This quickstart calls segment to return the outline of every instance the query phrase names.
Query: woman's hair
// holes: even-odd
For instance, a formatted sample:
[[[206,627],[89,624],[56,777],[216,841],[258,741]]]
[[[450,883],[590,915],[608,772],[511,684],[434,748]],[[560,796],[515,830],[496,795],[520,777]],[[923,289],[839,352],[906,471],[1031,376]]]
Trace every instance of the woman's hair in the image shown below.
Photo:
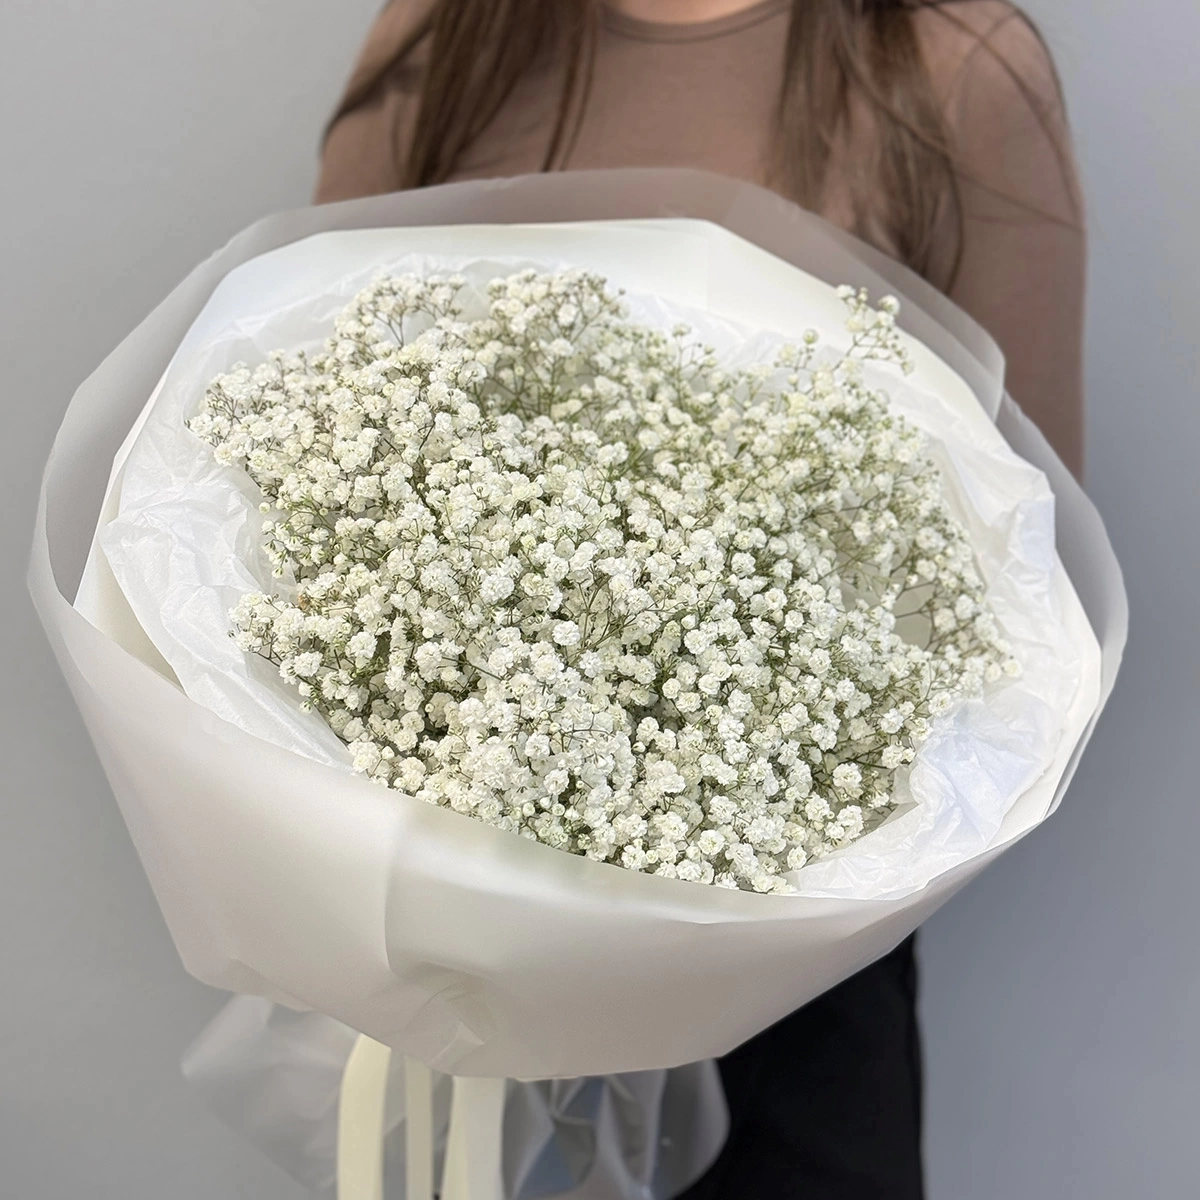
[[[884,229],[904,262],[921,272],[929,266],[945,205],[961,233],[959,178],[948,124],[923,58],[915,21],[916,9],[934,9],[947,21],[962,23],[943,8],[944,0],[793,0],[784,53],[783,82],[777,102],[771,184],[804,206],[819,210],[836,152],[839,172],[846,174],[857,232]],[[421,186],[445,181],[468,146],[484,131],[522,78],[534,69],[550,69],[556,77],[557,106],[541,169],[560,169],[567,161],[586,106],[602,0],[436,0],[391,60],[346,97],[341,112],[355,107],[385,74],[399,69],[412,77],[421,97],[408,146],[395,145],[403,186]],[[1014,70],[1009,75],[1041,117],[1038,100]],[[844,154],[850,131],[855,132],[853,156]],[[411,61],[421,45],[419,68]]]

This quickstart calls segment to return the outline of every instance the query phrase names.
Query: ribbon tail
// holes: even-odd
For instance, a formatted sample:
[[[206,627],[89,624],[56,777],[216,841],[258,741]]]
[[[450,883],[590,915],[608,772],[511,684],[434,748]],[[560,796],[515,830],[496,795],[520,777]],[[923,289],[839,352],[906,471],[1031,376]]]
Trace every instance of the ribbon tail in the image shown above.
[[[405,1158],[406,1180],[405,1200],[434,1200],[434,1173],[433,1076],[429,1067],[411,1058],[405,1058],[405,1129],[406,1149]]]
[[[383,1143],[385,1130],[387,1087],[391,1053],[389,1048],[364,1035],[359,1037],[347,1063],[341,1086],[338,1117],[337,1200],[383,1200]]]
[[[449,1136],[446,1152],[441,1195],[442,1200],[505,1200],[502,1174],[502,1149],[503,1115],[507,1081],[502,1078],[482,1078],[454,1077]]]

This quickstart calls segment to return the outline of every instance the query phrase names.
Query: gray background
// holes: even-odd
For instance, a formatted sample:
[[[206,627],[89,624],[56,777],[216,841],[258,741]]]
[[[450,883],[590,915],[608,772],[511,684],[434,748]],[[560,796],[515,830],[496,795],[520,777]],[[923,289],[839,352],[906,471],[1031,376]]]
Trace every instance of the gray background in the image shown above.
[[[211,1118],[178,1077],[177,1056],[222,998],[184,976],[100,772],[24,597],[22,576],[39,469],[71,390],[196,261],[258,215],[305,202],[314,176],[316,138],[378,0],[205,0],[204,4],[150,0],[4,0],[0,10],[0,338],[2,342],[3,662],[11,681],[0,695],[4,795],[0,813],[0,1197],[24,1200],[301,1199],[301,1190]],[[937,917],[923,935],[931,1200],[1175,1199],[1197,1195],[1195,1120],[1200,1109],[1200,978],[1195,921],[1200,904],[1200,814],[1194,781],[1200,649],[1194,622],[1200,507],[1193,469],[1200,441],[1197,226],[1200,11],[1192,0],[1029,0],[1056,52],[1065,79],[1090,201],[1092,257],[1089,357],[1089,483],[1127,571],[1135,624],[1123,679],[1062,811]]]

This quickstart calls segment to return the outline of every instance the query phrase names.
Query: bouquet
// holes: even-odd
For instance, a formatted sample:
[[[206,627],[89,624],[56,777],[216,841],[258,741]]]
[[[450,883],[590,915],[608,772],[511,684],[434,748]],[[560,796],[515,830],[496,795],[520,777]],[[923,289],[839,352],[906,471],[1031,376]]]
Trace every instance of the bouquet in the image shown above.
[[[884,952],[1058,802],[1111,684],[1125,630],[1120,580],[1094,511],[998,386],[994,348],[955,311],[895,265],[759,190],[686,172],[618,172],[580,181],[548,177],[361,202],[269,221],[200,270],[80,392],[49,467],[32,585],[185,962],[204,981],[331,1018],[405,1053],[409,1192],[427,1194],[435,1109],[429,1067],[457,1078],[445,1154],[447,1195],[520,1191],[512,1165],[536,1140],[511,1115],[549,1087],[510,1081],[652,1078],[723,1052]],[[98,420],[117,455],[101,506],[80,504],[78,424]],[[364,1046],[358,1070],[375,1094],[359,1128],[384,1129],[386,1064]],[[90,523],[82,582],[71,608],[67,548]],[[634,1120],[669,1122],[660,1085]]]

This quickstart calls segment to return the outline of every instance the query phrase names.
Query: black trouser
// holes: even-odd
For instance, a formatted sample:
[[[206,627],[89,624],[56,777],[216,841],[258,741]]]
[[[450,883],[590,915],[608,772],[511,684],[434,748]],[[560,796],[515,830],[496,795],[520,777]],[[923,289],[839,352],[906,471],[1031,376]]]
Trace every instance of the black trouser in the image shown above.
[[[682,1196],[684,1200],[920,1200],[924,1196],[921,1161],[921,1057],[916,1012],[916,968],[913,936],[891,953],[733,1051],[719,1062],[731,1112],[731,1132],[726,1146],[710,1171]]]

